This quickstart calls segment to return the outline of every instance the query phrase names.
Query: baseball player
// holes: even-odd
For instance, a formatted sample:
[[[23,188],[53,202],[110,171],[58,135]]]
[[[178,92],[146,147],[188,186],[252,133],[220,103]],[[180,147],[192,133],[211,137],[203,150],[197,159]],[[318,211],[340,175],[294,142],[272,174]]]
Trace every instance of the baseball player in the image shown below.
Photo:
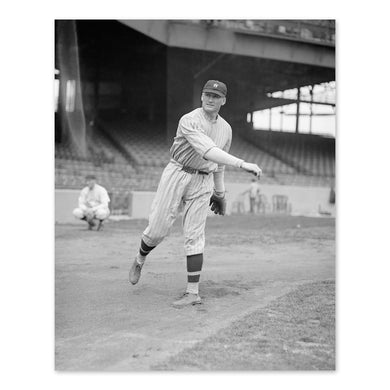
[[[96,225],[95,220],[99,221],[97,228],[97,230],[101,230],[103,226],[103,222],[110,214],[108,205],[110,201],[109,196],[105,188],[96,183],[96,177],[93,175],[86,175],[86,182],[87,186],[82,189],[78,201],[79,207],[73,210],[73,215],[77,218],[87,221],[88,225],[88,230],[92,230],[95,225]]]
[[[247,192],[249,193],[250,207],[250,213],[255,214],[253,213],[259,212],[258,201],[258,200],[260,196],[260,188],[258,182],[254,179],[253,178],[249,189]]]
[[[146,257],[168,234],[180,210],[183,209],[184,247],[187,259],[187,289],[183,296],[172,304],[176,308],[202,303],[199,294],[199,285],[200,275],[203,263],[203,255],[205,243],[205,227],[209,206],[215,214],[225,215],[226,206],[224,178],[225,165],[242,168],[260,178],[262,172],[258,165],[247,162],[228,153],[232,139],[232,128],[219,114],[220,108],[226,103],[227,89],[225,83],[215,80],[208,80],[204,86],[201,96],[202,106],[182,116],[179,122],[176,135],[170,150],[171,159],[162,174],[155,198],[152,204],[149,219],[149,224],[142,234],[141,245],[129,272],[129,281],[135,285],[139,280]]]

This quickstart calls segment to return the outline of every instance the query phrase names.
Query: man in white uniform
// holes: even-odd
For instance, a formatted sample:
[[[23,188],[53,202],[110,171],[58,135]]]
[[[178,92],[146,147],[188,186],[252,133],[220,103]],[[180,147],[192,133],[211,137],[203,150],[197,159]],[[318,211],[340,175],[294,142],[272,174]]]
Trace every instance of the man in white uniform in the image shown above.
[[[249,190],[250,210],[251,213],[253,214],[257,212],[258,213],[259,211],[257,206],[260,195],[260,189],[258,183],[255,179],[252,179],[252,181]]]
[[[96,177],[92,175],[87,175],[86,180],[87,186],[82,189],[80,195],[78,203],[79,203],[79,207],[73,210],[73,215],[77,218],[87,221],[89,231],[96,225],[95,220],[99,220],[97,230],[101,230],[103,226],[103,222],[110,214],[108,205],[110,201],[109,196],[105,188],[96,183]]]
[[[248,163],[229,154],[232,137],[232,128],[219,114],[219,110],[226,102],[227,88],[224,83],[216,80],[209,80],[204,86],[201,97],[202,107],[195,109],[181,118],[178,125],[176,137],[170,150],[171,159],[163,173],[150,212],[149,223],[142,236],[140,248],[129,273],[129,280],[132,284],[136,284],[140,277],[142,267],[148,254],[166,237],[182,205],[183,213],[184,248],[187,258],[187,289],[184,295],[172,305],[179,308],[188,305],[202,303],[199,294],[199,282],[203,261],[203,256],[205,241],[205,227],[209,206],[217,214],[224,215],[226,207],[224,179],[224,171],[225,165],[239,167],[259,177],[262,171],[256,164]]]

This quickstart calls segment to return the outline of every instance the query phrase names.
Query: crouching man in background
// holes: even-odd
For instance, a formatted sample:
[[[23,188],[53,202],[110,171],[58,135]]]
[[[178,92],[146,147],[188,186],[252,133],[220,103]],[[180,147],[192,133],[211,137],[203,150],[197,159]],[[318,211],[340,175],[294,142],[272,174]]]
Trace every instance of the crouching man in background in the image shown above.
[[[85,220],[88,224],[88,230],[92,230],[98,220],[97,230],[101,230],[103,226],[103,222],[110,214],[108,206],[110,199],[105,188],[96,183],[96,177],[92,175],[85,176],[87,186],[82,189],[79,198],[79,207],[73,210],[73,214],[77,219]]]

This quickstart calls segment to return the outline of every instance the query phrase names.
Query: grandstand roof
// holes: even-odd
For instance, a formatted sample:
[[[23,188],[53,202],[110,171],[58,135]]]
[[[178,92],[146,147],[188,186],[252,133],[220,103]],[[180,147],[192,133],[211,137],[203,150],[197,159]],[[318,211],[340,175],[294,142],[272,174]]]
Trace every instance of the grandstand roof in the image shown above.
[[[120,22],[168,46],[240,55],[326,67],[335,68],[335,29],[333,20],[321,21],[289,20],[179,20],[120,20]]]

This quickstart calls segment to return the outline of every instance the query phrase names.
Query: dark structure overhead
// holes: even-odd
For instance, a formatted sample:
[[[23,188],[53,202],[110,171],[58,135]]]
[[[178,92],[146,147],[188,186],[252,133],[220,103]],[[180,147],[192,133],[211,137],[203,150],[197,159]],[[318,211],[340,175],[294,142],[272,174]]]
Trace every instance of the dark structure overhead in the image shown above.
[[[281,61],[333,68],[335,67],[335,51],[331,36],[334,40],[334,30],[329,25],[325,26],[290,20],[272,21],[252,21],[251,28],[242,22],[251,22],[249,21],[239,21],[231,26],[221,21],[159,20],[121,20],[121,22],[138,31],[143,33],[160,42],[170,47],[175,47],[200,50]],[[315,31],[324,39],[314,37]]]
[[[223,21],[115,20],[77,20],[76,27],[81,86],[85,111],[92,117],[99,113],[111,111],[119,115],[127,115],[129,122],[138,122],[166,133],[169,140],[175,134],[178,120],[183,114],[199,106],[202,86],[209,79],[219,79],[228,85],[227,102],[220,114],[232,124],[234,129],[247,127],[246,117],[248,112],[284,104],[283,100],[267,98],[267,93],[327,82],[335,80],[334,22],[328,21],[309,22],[301,21]],[[67,81],[63,79],[65,63],[59,63],[57,55],[55,64],[60,73],[61,85]],[[57,30],[61,31],[61,25],[70,21],[56,21]],[[72,57],[63,50],[63,61]],[[57,48],[63,47],[63,42],[57,42]],[[68,47],[69,53],[77,52]]]

